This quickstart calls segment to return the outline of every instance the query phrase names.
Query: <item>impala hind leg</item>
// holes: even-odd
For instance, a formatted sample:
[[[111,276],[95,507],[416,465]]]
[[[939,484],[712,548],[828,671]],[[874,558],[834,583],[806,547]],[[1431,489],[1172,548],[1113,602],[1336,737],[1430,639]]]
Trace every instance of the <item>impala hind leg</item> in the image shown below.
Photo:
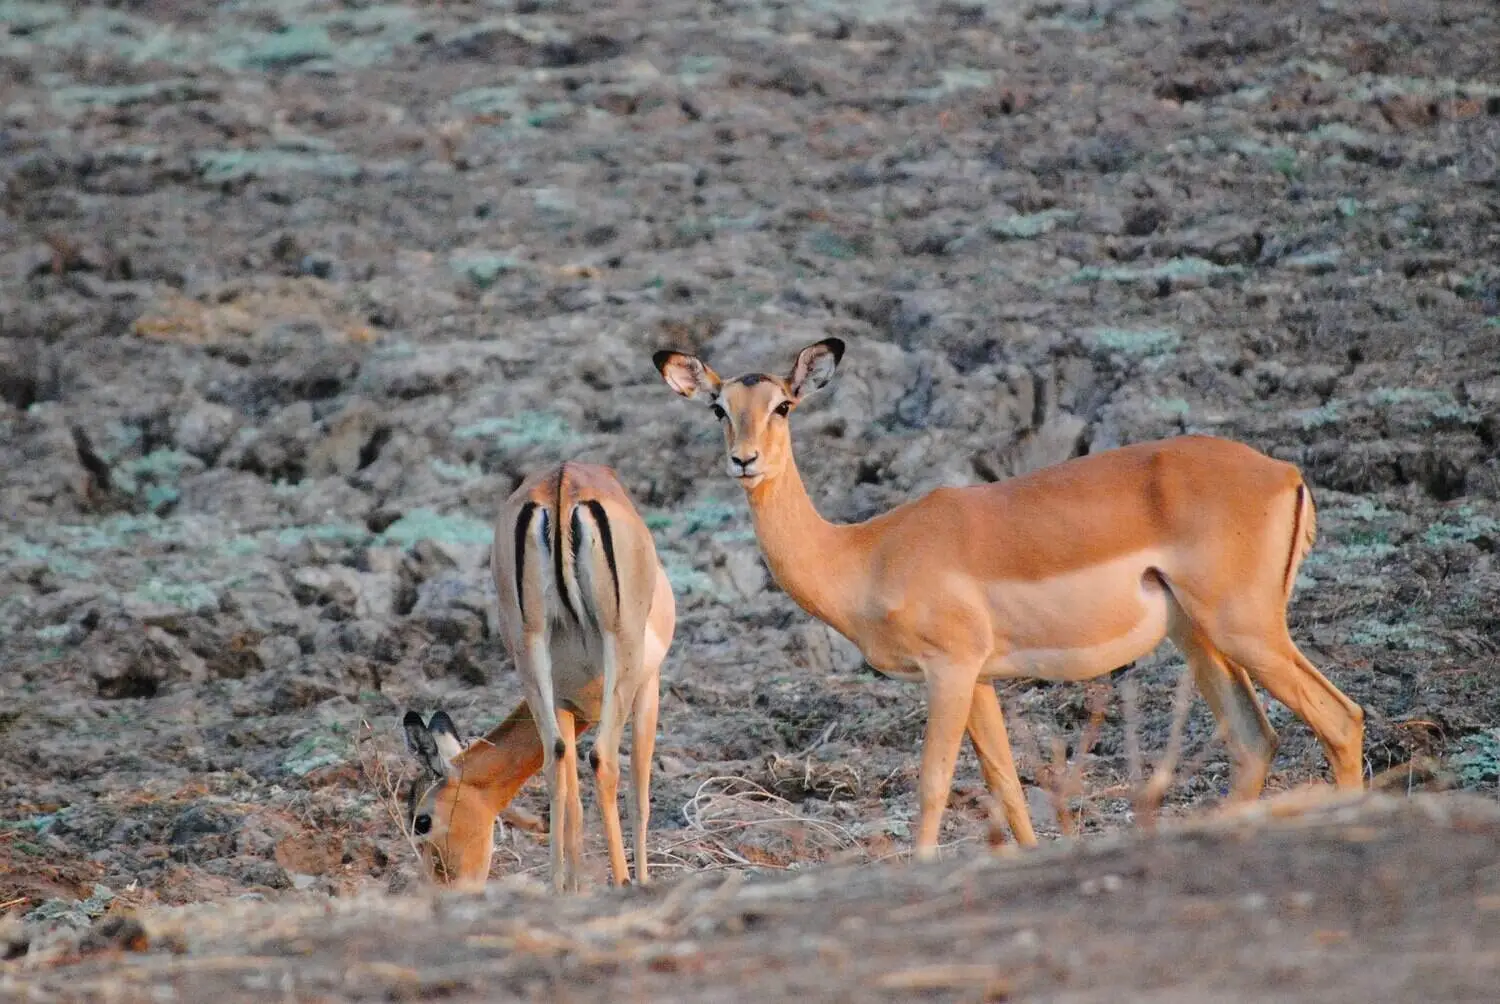
[[[1173,642],[1183,653],[1196,684],[1224,733],[1234,764],[1234,777],[1229,801],[1252,801],[1261,793],[1278,745],[1278,738],[1266,715],[1252,682],[1244,669],[1229,662],[1197,627],[1184,619],[1180,624],[1174,624]]]
[[[632,730],[631,773],[634,798],[630,803],[634,845],[636,880],[641,885],[648,884],[648,863],[646,841],[650,817],[650,783],[659,709],[659,682],[654,679],[644,683],[634,705]]]
[[[928,703],[928,716],[921,757],[918,789],[919,799],[919,822],[915,842],[915,856],[920,861],[936,860],[941,820],[950,795],[957,756],[968,722],[975,694],[978,672],[954,673],[951,666],[937,669],[925,668]]]
[[[1244,668],[1254,680],[1309,725],[1324,747],[1336,785],[1341,788],[1356,789],[1363,786],[1363,751],[1364,713],[1362,708],[1341,692],[1301,653],[1282,625],[1278,631],[1262,635],[1233,634],[1219,640],[1218,647],[1230,661]]]
[[[622,652],[616,637],[607,633],[602,637],[603,691],[600,721],[593,750],[593,757],[598,796],[614,883],[620,885],[628,884],[628,868],[625,855],[618,802],[619,768],[619,750],[625,712],[618,690],[621,675],[637,676],[625,672],[621,662],[634,656],[633,650],[627,648]]]
[[[1001,707],[993,685],[983,680],[975,686],[968,718],[967,731],[980,763],[981,771],[991,795],[1000,802],[1008,825],[1017,844],[1024,847],[1034,847],[1037,843],[1022,787],[1018,777]]]
[[[576,723],[574,714],[565,708],[557,711],[558,732],[565,749],[560,773],[566,787],[566,813],[562,836],[563,840],[566,879],[565,886],[567,891],[576,892],[580,889],[582,877],[583,822],[581,791],[578,772]]]
[[[568,776],[572,777],[576,787],[576,768],[571,776],[564,769],[567,747],[560,730],[553,692],[550,650],[547,637],[539,632],[525,635],[517,659],[527,704],[538,731],[542,746],[544,775],[548,789],[550,806],[549,839],[551,878],[554,892],[565,892],[566,867],[564,859],[565,827],[568,817]]]

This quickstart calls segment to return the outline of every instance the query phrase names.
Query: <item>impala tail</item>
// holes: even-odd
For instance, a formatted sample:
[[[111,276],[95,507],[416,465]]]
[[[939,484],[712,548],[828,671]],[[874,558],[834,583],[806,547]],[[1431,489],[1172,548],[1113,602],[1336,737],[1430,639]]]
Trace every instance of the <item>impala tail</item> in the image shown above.
[[[516,601],[524,620],[534,624],[545,618],[566,629],[589,628],[591,633],[613,630],[617,623],[620,604],[620,572],[616,554],[615,533],[603,502],[584,494],[563,464],[553,482],[521,507],[514,526]]]
[[[1284,577],[1284,592],[1287,597],[1291,596],[1299,567],[1316,542],[1316,510],[1310,487],[1304,482],[1298,483],[1290,546]]]

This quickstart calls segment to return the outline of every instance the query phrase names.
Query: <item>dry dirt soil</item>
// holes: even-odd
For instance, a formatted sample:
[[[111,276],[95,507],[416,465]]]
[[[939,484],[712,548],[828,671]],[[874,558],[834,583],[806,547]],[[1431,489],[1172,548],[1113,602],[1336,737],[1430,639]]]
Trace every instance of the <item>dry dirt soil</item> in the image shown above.
[[[183,994],[346,996],[482,988],[485,972],[527,993],[709,996],[764,948],[774,990],[807,996],[901,969],[891,992],[1088,998],[1122,987],[1196,1000],[1254,971],[1262,997],[1421,994],[1459,999],[1495,970],[1494,820],[1462,799],[1495,800],[1500,756],[1500,13],[1489,0],[1223,3],[1192,0],[486,2],[0,3],[0,903],[11,987],[88,995],[62,968],[81,944],[128,944],[133,910],[168,934],[146,937]],[[1319,536],[1290,609],[1297,642],[1367,712],[1367,771],[1399,789],[1463,789],[1336,827],[1141,842],[1126,793],[1137,760],[1162,756],[1182,662],[1167,649],[1093,688],[1022,681],[1000,687],[1044,846],[1032,864],[988,861],[982,784],[966,750],[934,869],[906,865],[923,710],[920,691],[865,672],[856,652],[796,608],[768,579],[712,418],[667,391],[649,359],[663,345],[699,351],[723,372],[785,369],[799,346],[832,333],[850,345],[836,382],[793,422],[803,475],[825,516],[859,520],[938,485],[993,481],[1087,452],[1189,430],[1228,435],[1302,466],[1319,501]],[[664,669],[651,847],[660,887],[579,901],[562,917],[641,915],[599,936],[721,945],[597,983],[593,951],[528,891],[545,873],[546,843],[528,832],[502,834],[490,899],[433,907],[391,798],[413,769],[399,743],[401,712],[446,707],[467,734],[482,733],[521,699],[496,631],[485,553],[497,504],[529,470],[565,456],[613,464],[646,513],[679,598],[679,632]],[[1212,813],[1228,786],[1228,759],[1200,700],[1188,718],[1170,820]],[[215,953],[320,956],[333,932],[385,975],[317,978],[310,962],[260,966],[258,991]],[[1282,738],[1271,793],[1324,778],[1324,757],[1307,728],[1270,702]],[[169,926],[185,906],[293,935],[249,950],[212,925]],[[722,926],[750,893],[869,921],[837,932],[801,906]],[[538,926],[537,970],[507,971],[516,910]],[[1043,790],[1059,755],[1079,776],[1060,818]],[[974,929],[1006,952],[980,958],[936,919]],[[1086,897],[1084,861],[1131,896]],[[1305,891],[1314,898],[1294,921],[1265,906]],[[520,803],[540,813],[546,796],[534,781]],[[596,826],[588,866],[606,876]]]

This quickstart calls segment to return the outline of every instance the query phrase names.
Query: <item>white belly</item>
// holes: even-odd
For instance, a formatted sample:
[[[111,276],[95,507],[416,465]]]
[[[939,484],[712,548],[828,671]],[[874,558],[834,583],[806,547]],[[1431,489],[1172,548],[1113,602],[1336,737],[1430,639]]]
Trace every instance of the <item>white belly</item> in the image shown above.
[[[1085,681],[1126,665],[1152,651],[1166,638],[1172,604],[1171,595],[1150,569],[1160,566],[1158,554],[1132,554],[1099,566],[1040,581],[999,583],[988,590],[996,628],[996,650],[982,671],[985,679],[1031,677],[1061,681]]]

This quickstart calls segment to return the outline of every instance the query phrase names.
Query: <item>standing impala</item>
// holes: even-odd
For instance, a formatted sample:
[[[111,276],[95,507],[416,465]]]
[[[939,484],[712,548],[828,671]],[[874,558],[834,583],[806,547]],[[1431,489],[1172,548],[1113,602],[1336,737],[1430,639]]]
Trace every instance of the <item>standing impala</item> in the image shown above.
[[[961,739],[967,729],[989,790],[998,798],[1018,844],[1036,843],[992,680],[1030,676],[1059,681],[1086,681],[1140,658],[1169,636],[1184,655],[1199,687],[1228,736],[1235,761],[1234,799],[1254,798],[1263,786],[1277,740],[1252,687],[1257,682],[1311,726],[1324,747],[1339,787],[1362,785],[1363,712],[1305,659],[1288,634],[1285,610],[1298,567],[1314,538],[1314,506],[1298,469],[1234,442],[1195,435],[1129,446],[1076,459],[1000,483],[937,490],[860,524],[839,525],[823,520],[810,501],[793,458],[788,417],[797,404],[830,381],[843,354],[843,341],[832,337],[801,350],[787,378],[754,373],[725,381],[693,355],[662,349],[652,358],[670,388],[709,407],[724,428],[728,473],[744,487],[759,542],[777,583],[804,609],[855,643],[872,666],[891,678],[924,683],[929,704],[919,777],[920,818],[914,846],[919,859],[933,858]]]
[[[580,722],[598,722],[593,760],[614,882],[624,884],[629,878],[618,811],[618,750],[627,715],[633,716],[631,770],[635,798],[631,805],[637,881],[649,880],[645,841],[649,817],[649,782],[659,703],[659,672],[675,628],[675,600],[649,531],[614,472],[605,466],[568,462],[532,474],[509,496],[497,519],[491,560],[505,642],[520,674],[527,707],[541,742],[543,767],[551,801],[550,829],[551,873],[555,891],[578,890],[582,852],[582,804],[578,780],[576,740]],[[463,791],[462,772],[470,756],[482,757],[475,745],[456,757],[457,739],[436,741],[453,728],[447,716],[419,731],[420,716],[407,715],[408,740],[446,781],[431,797],[435,807]],[[497,753],[490,770],[502,769],[531,741],[518,721],[512,733],[518,750]],[[494,816],[487,807],[463,824],[467,834],[479,829],[488,847]],[[475,842],[454,840],[450,813],[446,846],[460,854]]]

